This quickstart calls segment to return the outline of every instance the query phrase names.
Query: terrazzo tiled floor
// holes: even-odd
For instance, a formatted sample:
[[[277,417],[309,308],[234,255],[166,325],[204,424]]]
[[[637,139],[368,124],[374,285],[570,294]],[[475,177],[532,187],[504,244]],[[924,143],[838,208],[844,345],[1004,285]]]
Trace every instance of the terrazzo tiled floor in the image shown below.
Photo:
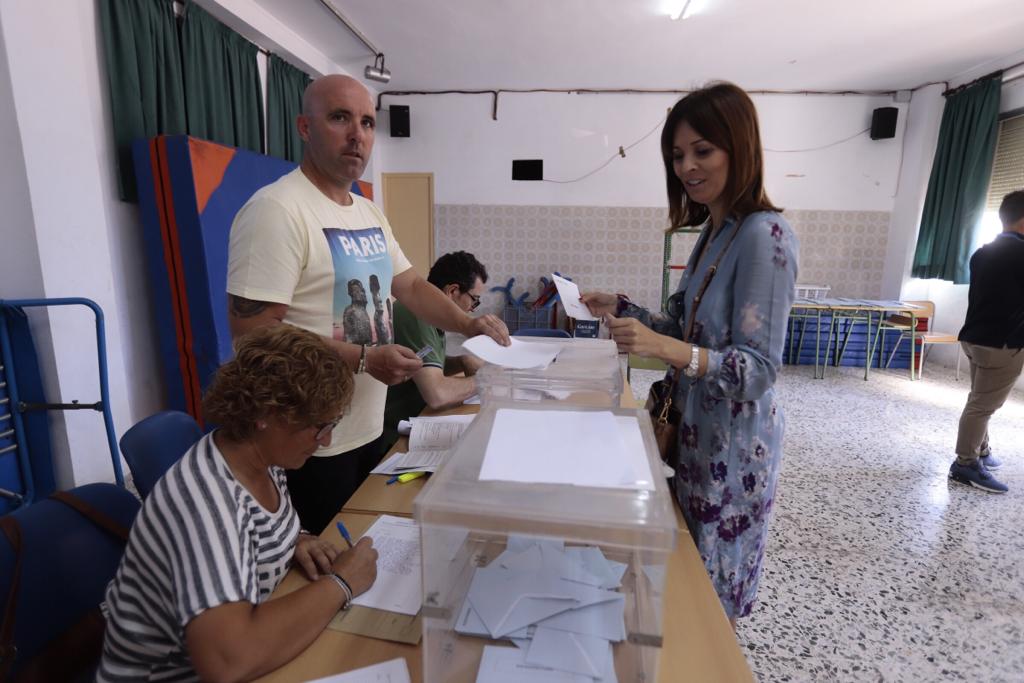
[[[787,416],[786,447],[757,605],[751,618],[739,621],[738,639],[759,681],[1024,681],[1024,394],[1016,391],[989,424],[993,450],[1005,463],[997,476],[1012,489],[999,497],[947,482],[958,420],[970,381],[954,381],[951,369],[927,368],[923,381],[909,382],[905,371],[874,372],[867,383],[855,368],[830,369],[826,380],[812,380],[810,367],[785,367],[777,385]],[[639,399],[659,373],[634,371],[632,385]]]

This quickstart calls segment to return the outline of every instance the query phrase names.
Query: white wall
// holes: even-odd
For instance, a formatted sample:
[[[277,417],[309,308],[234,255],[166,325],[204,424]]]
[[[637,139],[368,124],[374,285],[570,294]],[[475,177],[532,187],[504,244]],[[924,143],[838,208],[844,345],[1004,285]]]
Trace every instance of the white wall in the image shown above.
[[[501,94],[497,122],[491,119],[492,99],[487,95],[439,95],[384,98],[381,132],[389,172],[434,172],[436,202],[440,204],[515,204],[609,206],[665,206],[664,173],[659,148],[661,123],[677,95]],[[840,96],[756,96],[765,146],[770,149],[800,149],[832,143],[869,127],[872,109],[883,106],[897,106],[901,109],[896,139],[873,141],[865,134],[826,150],[801,153],[767,153],[768,191],[775,202],[789,208],[845,210],[892,210],[906,105],[892,105],[890,97]],[[653,129],[651,136],[591,178],[572,184],[511,181],[512,159],[543,158],[545,178],[570,180],[592,170]],[[411,138],[387,138],[387,104],[405,104],[411,107]]]

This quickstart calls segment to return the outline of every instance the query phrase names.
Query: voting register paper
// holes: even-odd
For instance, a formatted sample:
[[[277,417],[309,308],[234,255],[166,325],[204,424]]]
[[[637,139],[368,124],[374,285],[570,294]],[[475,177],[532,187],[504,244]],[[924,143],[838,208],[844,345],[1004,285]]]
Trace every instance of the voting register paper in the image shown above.
[[[422,600],[422,588],[420,540],[419,525],[413,520],[386,515],[382,515],[363,535],[373,538],[373,546],[379,553],[377,578],[369,590],[353,600],[352,604],[414,616],[420,611]]]

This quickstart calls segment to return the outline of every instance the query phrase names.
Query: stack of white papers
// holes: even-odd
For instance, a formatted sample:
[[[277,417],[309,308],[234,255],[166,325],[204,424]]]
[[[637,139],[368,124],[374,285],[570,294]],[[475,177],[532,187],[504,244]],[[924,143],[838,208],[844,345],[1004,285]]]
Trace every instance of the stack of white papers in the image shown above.
[[[391,475],[413,472],[436,472],[447,458],[463,432],[476,416],[472,415],[455,415],[434,417],[415,417],[410,419],[409,451],[404,453],[396,452],[371,471],[372,474]],[[403,431],[400,423],[399,432]]]
[[[548,483],[598,487],[655,490],[654,481],[637,418],[633,416],[616,416],[609,411],[561,411],[553,412],[504,408],[497,411],[490,438],[478,479],[534,483]]]
[[[561,350],[561,346],[557,344],[533,342],[528,342],[512,337],[510,346],[502,346],[486,335],[478,335],[468,340],[463,344],[463,348],[485,361],[497,365],[514,369],[529,369],[534,368],[543,369],[552,363]]]
[[[598,548],[584,547],[565,548],[556,541],[510,537],[507,549],[487,566],[476,570],[456,625],[458,633],[496,639],[510,639],[522,653],[499,652],[494,657],[515,659],[520,678],[498,676],[506,664],[495,669],[482,663],[477,683],[534,679],[525,675],[524,667],[560,671],[563,677],[550,680],[577,680],[569,676],[583,676],[585,681],[606,683],[615,679],[612,663],[612,643],[625,640],[624,612],[625,596],[614,589],[620,586],[627,565],[607,560]]]

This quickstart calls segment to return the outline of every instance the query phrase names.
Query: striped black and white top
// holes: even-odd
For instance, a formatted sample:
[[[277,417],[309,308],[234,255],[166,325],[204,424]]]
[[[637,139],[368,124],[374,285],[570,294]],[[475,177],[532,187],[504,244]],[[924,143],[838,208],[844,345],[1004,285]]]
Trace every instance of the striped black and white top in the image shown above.
[[[221,604],[244,601],[255,604],[266,601],[289,567],[300,527],[288,493],[284,469],[270,469],[281,497],[277,512],[265,510],[232,473],[208,433],[155,485],[134,523],[122,562],[106,593],[108,621],[98,681],[198,681],[185,646],[185,627],[196,615]]]

